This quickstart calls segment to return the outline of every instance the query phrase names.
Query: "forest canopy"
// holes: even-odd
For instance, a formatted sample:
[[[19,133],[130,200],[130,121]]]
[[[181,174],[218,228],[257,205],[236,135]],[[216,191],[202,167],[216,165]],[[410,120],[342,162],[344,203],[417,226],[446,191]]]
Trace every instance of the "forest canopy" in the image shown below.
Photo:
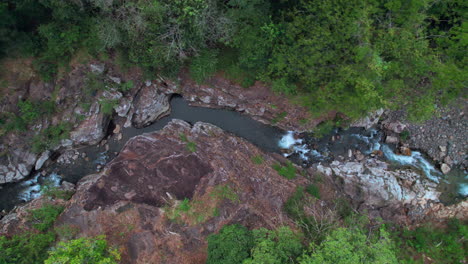
[[[222,71],[229,77],[246,86],[258,80],[271,84],[272,89],[291,96],[317,113],[336,109],[354,119],[374,109],[382,107],[407,110],[413,120],[421,120],[431,116],[437,105],[444,105],[461,96],[466,97],[468,26],[468,2],[461,0],[363,0],[337,0],[323,1],[301,0],[89,0],[7,0],[0,3],[0,56],[33,56],[35,68],[45,81],[53,80],[59,68],[67,66],[74,55],[83,50],[90,54],[117,53],[126,64],[142,67],[149,76],[158,73],[174,77],[181,67],[188,66],[195,80],[201,83],[214,72]]]

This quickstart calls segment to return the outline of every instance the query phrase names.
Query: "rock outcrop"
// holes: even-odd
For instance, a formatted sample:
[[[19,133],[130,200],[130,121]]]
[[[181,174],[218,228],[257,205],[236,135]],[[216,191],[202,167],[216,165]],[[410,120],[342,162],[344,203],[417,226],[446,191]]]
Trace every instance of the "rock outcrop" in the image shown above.
[[[291,223],[281,208],[302,178],[291,181],[279,175],[271,166],[277,162],[284,162],[284,158],[277,154],[266,154],[250,143],[227,133],[212,125],[199,122],[192,127],[184,121],[173,120],[161,131],[140,135],[129,140],[119,155],[105,167],[103,173],[88,176],[82,179],[78,185],[76,193],[59,219],[58,223],[79,227],[81,235],[91,236],[104,233],[113,244],[124,248],[124,263],[204,263],[206,256],[206,236],[218,230],[225,224],[240,223],[251,228],[262,227],[273,228]],[[190,208],[186,213],[182,212],[174,213],[180,200],[190,199]],[[251,158],[260,154],[264,160],[262,164],[255,164]]]
[[[21,146],[17,146],[13,149],[6,150],[4,145],[0,145],[0,153],[5,153],[0,156],[0,184],[12,182],[17,182],[27,177],[36,164],[37,155],[31,152],[26,148]]]
[[[370,211],[372,216],[407,224],[413,223],[419,221],[434,211],[434,205],[440,204],[439,198],[440,194],[436,189],[437,185],[433,182],[421,177],[421,175],[410,169],[400,169],[394,170],[390,169],[387,163],[374,158],[370,158],[360,162],[344,162],[334,161],[329,165],[318,165],[317,169],[323,173],[335,179],[341,187],[345,194],[350,197],[355,204],[358,205],[360,210],[365,210]],[[405,212],[397,213],[398,210]],[[392,216],[389,211],[393,211]]]
[[[170,109],[169,100],[168,95],[167,95],[160,91],[156,85],[152,85],[148,86],[145,85],[137,94],[133,104],[134,110],[132,121],[133,126],[137,128],[141,128],[149,125],[158,119],[169,113]]]
[[[100,110],[100,106],[98,102],[95,102],[91,107],[90,111],[91,113],[89,117],[85,120],[75,129],[70,133],[70,138],[75,144],[79,144],[92,145],[99,143],[106,135],[106,130],[110,120],[109,117]]]

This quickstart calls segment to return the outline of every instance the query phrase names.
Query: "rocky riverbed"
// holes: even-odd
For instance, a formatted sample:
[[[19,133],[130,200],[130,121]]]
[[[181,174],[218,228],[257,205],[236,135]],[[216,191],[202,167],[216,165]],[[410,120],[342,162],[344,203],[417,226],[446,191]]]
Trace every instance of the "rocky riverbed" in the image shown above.
[[[297,178],[289,181],[273,169],[273,164],[287,164],[287,159],[279,153],[274,153],[281,145],[268,148],[268,144],[276,144],[280,137],[262,147],[208,123],[169,120],[171,97],[180,93],[191,105],[235,110],[263,123],[277,126],[278,131],[290,129],[294,142],[294,134],[310,130],[324,120],[333,119],[336,113],[313,119],[305,108],[295,105],[283,96],[277,95],[260,83],[247,90],[216,75],[205,85],[194,84],[184,71],[175,82],[158,77],[153,80],[144,80],[138,71],[122,73],[111,65],[96,61],[86,65],[78,65],[67,75],[53,84],[41,84],[46,91],[38,95],[36,83],[22,83],[29,86],[27,93],[10,93],[3,101],[2,110],[15,111],[14,106],[19,99],[53,98],[62,111],[37,121],[27,132],[7,133],[1,137],[0,176],[1,183],[18,181],[41,172],[46,175],[52,164],[61,164],[71,171],[85,163],[93,172],[78,182],[75,194],[70,201],[56,200],[67,207],[56,225],[66,224],[78,227],[80,235],[107,234],[113,245],[124,247],[124,261],[132,263],[202,263],[206,257],[206,236],[228,223],[241,223],[249,227],[274,227],[292,224],[281,208],[297,187],[307,185],[319,175],[324,179],[318,183],[323,195],[311,208],[332,207],[337,198],[349,199],[357,210],[368,213],[372,219],[381,218],[401,224],[416,224],[426,219],[468,218],[466,199],[449,206],[441,204],[441,194],[434,181],[425,179],[419,169],[395,167],[382,158],[384,153],[381,148],[369,149],[369,144],[347,142],[343,144],[340,138],[330,138],[328,146],[330,155],[313,156],[311,151],[304,149],[289,157],[297,162]],[[440,161],[448,165],[447,156],[456,164],[463,165],[463,150],[466,139],[461,131],[466,125],[465,115],[459,113],[453,139],[464,143],[455,143],[455,149],[446,141],[447,149],[442,149],[444,136],[437,137],[429,147],[430,137],[417,137],[421,127],[396,118],[395,112],[378,111],[375,116],[356,122],[353,126],[369,128],[378,126],[383,142],[394,145],[394,152],[408,156],[416,149],[425,150],[433,158],[432,147],[445,154]],[[33,153],[26,139],[46,128],[67,120],[73,125],[69,139],[62,140],[59,145],[42,153]],[[28,226],[24,217],[28,209],[40,206],[43,197],[16,208],[1,220],[1,234],[12,234]],[[92,72],[105,79],[106,88],[94,94],[88,110],[81,103],[85,76]],[[174,217],[176,206],[185,198],[190,199],[195,212]],[[419,126],[429,129],[437,122],[439,130],[431,130],[431,135],[443,130],[444,122],[435,119]],[[303,135],[302,139],[320,150],[320,142]],[[113,101],[111,114],[104,112],[102,101]],[[159,119],[162,131],[144,130]],[[121,90],[119,84],[133,82],[133,89]],[[304,164],[302,155],[311,159]],[[405,139],[403,131],[409,131],[409,136]],[[72,188],[66,182],[62,188]],[[267,136],[276,137],[275,131]],[[18,85],[13,91],[21,91]]]

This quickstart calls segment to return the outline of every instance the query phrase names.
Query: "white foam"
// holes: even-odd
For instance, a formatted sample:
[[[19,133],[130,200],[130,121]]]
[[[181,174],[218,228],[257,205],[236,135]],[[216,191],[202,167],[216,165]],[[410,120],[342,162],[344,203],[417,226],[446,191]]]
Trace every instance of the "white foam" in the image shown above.
[[[302,143],[302,139],[295,139],[294,136],[294,132],[292,131],[288,131],[287,134],[282,137],[278,144],[280,148],[286,149],[290,149],[293,145]]]
[[[426,160],[424,158],[421,153],[417,151],[412,151],[411,156],[399,155],[395,154],[385,143],[382,147],[382,150],[386,158],[390,160],[398,163],[402,165],[409,165],[415,167],[420,168],[429,179],[439,184],[439,177],[440,173],[435,169],[435,167]]]
[[[22,183],[21,185],[25,187],[18,195],[18,198],[26,202],[37,198],[41,196],[41,185],[39,182],[40,173],[38,173],[32,178]],[[45,177],[44,178],[44,182],[46,182],[51,187],[56,187],[60,186],[61,178],[58,174],[54,173],[51,173],[51,174]]]

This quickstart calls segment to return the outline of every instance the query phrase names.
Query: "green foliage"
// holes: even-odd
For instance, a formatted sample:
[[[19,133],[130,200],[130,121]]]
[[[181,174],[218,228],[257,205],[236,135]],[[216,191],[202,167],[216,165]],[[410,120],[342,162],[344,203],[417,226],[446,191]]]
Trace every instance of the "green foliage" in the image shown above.
[[[407,130],[405,130],[401,132],[400,135],[400,139],[403,141],[407,141],[410,137],[410,132]]]
[[[253,163],[259,165],[263,163],[264,161],[264,160],[263,156],[259,155],[256,155],[251,158],[251,159]]]
[[[18,104],[19,114],[17,115],[10,113],[4,113],[3,116],[3,125],[7,131],[25,131],[28,127],[41,118],[49,116],[56,112],[55,102],[51,101],[46,101],[34,102],[26,100],[24,101],[19,101]]]
[[[64,240],[69,240],[73,238],[78,234],[80,230],[79,227],[67,224],[56,227],[55,229],[54,229],[57,234],[59,239]]]
[[[394,251],[393,246],[388,234],[385,230],[381,229],[378,237],[374,238],[370,238],[362,231],[358,229],[348,228],[338,228],[330,233],[320,245],[311,244],[311,252],[302,256],[299,262],[301,264],[323,264],[328,263],[332,264],[365,263],[379,263],[383,264],[398,263],[396,255]]]
[[[69,138],[69,133],[71,129],[71,125],[68,123],[61,123],[55,126],[51,126],[43,130],[37,135],[32,138],[32,152],[39,153],[52,148],[58,145],[61,140]]]
[[[120,259],[120,253],[116,250],[110,249],[104,236],[100,236],[93,238],[81,238],[64,242],[60,242],[57,247],[49,252],[49,257],[45,260],[44,264],[71,263],[86,263],[107,264],[118,263]]]
[[[279,173],[278,174],[288,179],[294,179],[296,176],[297,171],[295,167],[292,162],[288,161],[287,162],[285,166],[280,165],[282,164],[277,163],[272,166],[274,170],[275,170]]]
[[[196,152],[196,143],[188,140],[187,136],[185,134],[181,134],[179,135],[181,140],[182,141],[186,143],[186,147],[188,151],[192,152]]]
[[[217,56],[218,52],[215,50],[202,50],[198,56],[193,59],[190,65],[190,73],[192,78],[199,84],[204,82],[216,72],[217,68],[217,63],[218,61]]]
[[[69,191],[61,190],[60,188],[53,186],[49,183],[44,183],[46,184],[41,185],[41,193],[45,196],[54,199],[58,199],[69,200],[72,196],[74,192],[73,191]]]
[[[306,192],[315,197],[318,199],[320,199],[320,191],[318,187],[319,186],[313,185],[315,184],[311,184],[307,186],[305,190],[306,190]]]
[[[238,203],[240,202],[240,200],[236,192],[228,185],[219,185],[214,188],[214,189],[210,194],[210,196],[218,200],[227,199],[231,201],[231,202]]]
[[[123,92],[127,92],[131,90],[132,88],[133,90],[134,84],[132,80],[129,81],[125,82],[120,85],[119,87],[119,91]]]
[[[295,263],[295,258],[302,253],[302,246],[300,234],[295,233],[288,227],[281,227],[276,230],[268,230],[264,228],[253,230],[254,242],[254,246],[251,250],[251,257],[241,262],[244,264],[274,264]]]
[[[4,236],[0,236],[0,263],[5,264],[23,264],[42,263],[47,257],[47,250],[54,241],[55,240],[55,236],[54,232],[40,233],[27,232],[8,238]]]
[[[208,245],[208,253],[207,264],[216,264],[220,263],[229,264],[235,264],[242,263],[243,260],[249,257],[249,253],[254,243],[254,238],[251,232],[243,226],[235,224],[237,225],[226,225],[220,230],[218,234],[212,234],[207,237]]]
[[[401,228],[394,231],[393,236],[400,250],[399,256],[403,262],[413,263],[414,260],[417,263],[422,263],[422,261],[416,261],[412,258],[418,253],[422,253],[434,260],[437,263],[463,263],[466,259],[466,253],[468,250],[468,224],[456,219],[451,219],[448,223],[446,228],[437,228],[428,224],[423,225],[413,230],[409,230],[405,228]]]
[[[40,231],[46,231],[52,226],[56,219],[62,212],[64,208],[63,206],[58,206],[47,204],[42,207],[38,209],[31,210],[30,213],[29,219],[32,223],[33,227]]]
[[[106,115],[112,115],[113,111],[114,111],[114,107],[118,104],[118,100],[114,100],[104,99],[99,101],[101,108],[102,113]]]
[[[284,118],[287,116],[287,112],[282,112],[278,114],[271,120],[271,124],[274,124],[272,125],[276,124],[281,121],[285,119]]]
[[[324,122],[323,122],[318,125],[314,129],[314,136],[320,138],[326,135],[331,133],[335,125],[335,124],[333,121],[329,120]]]

